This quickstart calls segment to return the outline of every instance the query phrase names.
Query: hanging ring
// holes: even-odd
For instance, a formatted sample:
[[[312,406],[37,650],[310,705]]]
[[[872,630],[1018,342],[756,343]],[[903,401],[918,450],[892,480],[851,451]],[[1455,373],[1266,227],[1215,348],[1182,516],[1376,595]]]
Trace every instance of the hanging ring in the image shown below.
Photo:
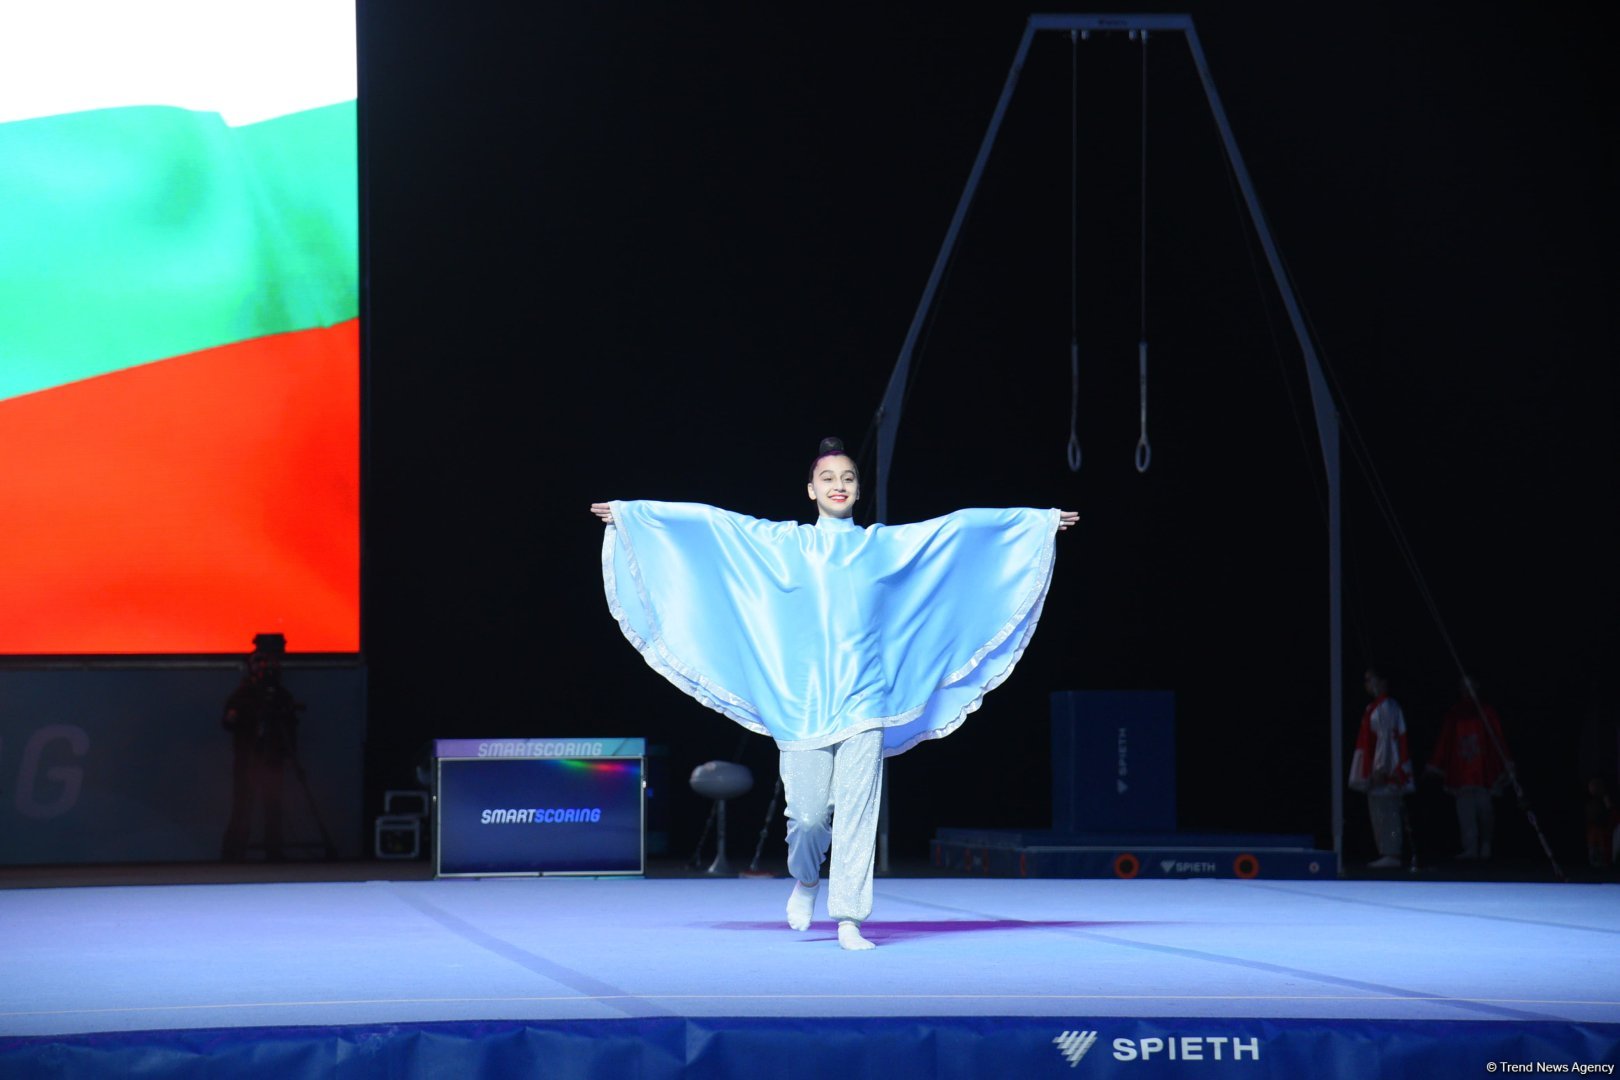
[[[1151,447],[1148,441],[1147,426],[1148,411],[1147,380],[1148,367],[1147,342],[1143,339],[1139,344],[1139,389],[1140,411],[1140,435],[1135,454],[1135,467],[1139,473],[1145,473],[1151,462]]]
[[[1077,432],[1079,381],[1079,353],[1077,340],[1071,338],[1071,429],[1066,451],[1067,464],[1071,472],[1077,472],[1081,466],[1081,448]]]

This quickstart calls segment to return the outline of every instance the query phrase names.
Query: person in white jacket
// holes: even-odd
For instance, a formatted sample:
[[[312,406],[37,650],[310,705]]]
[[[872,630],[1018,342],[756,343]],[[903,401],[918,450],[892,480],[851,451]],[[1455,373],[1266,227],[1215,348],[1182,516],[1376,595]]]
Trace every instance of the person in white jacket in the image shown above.
[[[1367,794],[1373,833],[1379,857],[1368,865],[1373,869],[1392,869],[1400,866],[1404,831],[1404,796],[1415,789],[1415,778],[1408,750],[1406,721],[1398,702],[1390,696],[1388,681],[1377,668],[1368,668],[1364,677],[1364,687],[1371,701],[1364,711],[1350,768],[1349,787]]]

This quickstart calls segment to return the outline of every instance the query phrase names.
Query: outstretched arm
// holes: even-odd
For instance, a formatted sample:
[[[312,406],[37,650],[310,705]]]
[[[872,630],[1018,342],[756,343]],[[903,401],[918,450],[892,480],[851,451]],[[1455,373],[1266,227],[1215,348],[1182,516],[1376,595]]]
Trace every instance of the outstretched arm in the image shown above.
[[[1060,519],[1058,527],[1059,531],[1065,530],[1077,523],[1079,516],[1078,511],[1060,510]]]
[[[606,525],[613,525],[613,515],[611,503],[602,502],[591,504],[590,511],[596,516]]]

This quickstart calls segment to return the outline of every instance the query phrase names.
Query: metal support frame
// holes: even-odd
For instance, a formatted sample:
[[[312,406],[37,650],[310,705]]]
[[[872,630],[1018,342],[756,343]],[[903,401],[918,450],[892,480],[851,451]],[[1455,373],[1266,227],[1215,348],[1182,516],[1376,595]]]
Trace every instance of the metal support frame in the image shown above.
[[[1037,32],[1173,32],[1182,34],[1188,45],[1226,153],[1304,359],[1326,477],[1329,609],[1330,741],[1333,847],[1342,868],[1344,822],[1342,605],[1341,489],[1339,418],[1313,342],[1211,74],[1190,14],[1121,15],[1039,14],[1029,18],[998,101],[896,361],[877,415],[876,517],[886,522],[889,476],[913,354],[1018,83],[1034,36]],[[883,870],[888,865],[888,830],[886,820],[878,846]]]

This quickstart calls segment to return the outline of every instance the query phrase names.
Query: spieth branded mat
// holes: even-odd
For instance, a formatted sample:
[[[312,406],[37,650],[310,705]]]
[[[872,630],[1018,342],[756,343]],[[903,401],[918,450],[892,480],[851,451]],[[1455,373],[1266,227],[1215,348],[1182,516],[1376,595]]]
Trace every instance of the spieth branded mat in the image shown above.
[[[446,1075],[691,1076],[1278,1076],[1611,1074],[1620,1057],[1620,888],[1606,885],[1344,882],[885,879],[878,882],[869,953],[843,953],[823,909],[808,933],[784,927],[785,880],[509,879],[19,889],[0,892],[0,1076],[228,1075],[381,1077]]]

